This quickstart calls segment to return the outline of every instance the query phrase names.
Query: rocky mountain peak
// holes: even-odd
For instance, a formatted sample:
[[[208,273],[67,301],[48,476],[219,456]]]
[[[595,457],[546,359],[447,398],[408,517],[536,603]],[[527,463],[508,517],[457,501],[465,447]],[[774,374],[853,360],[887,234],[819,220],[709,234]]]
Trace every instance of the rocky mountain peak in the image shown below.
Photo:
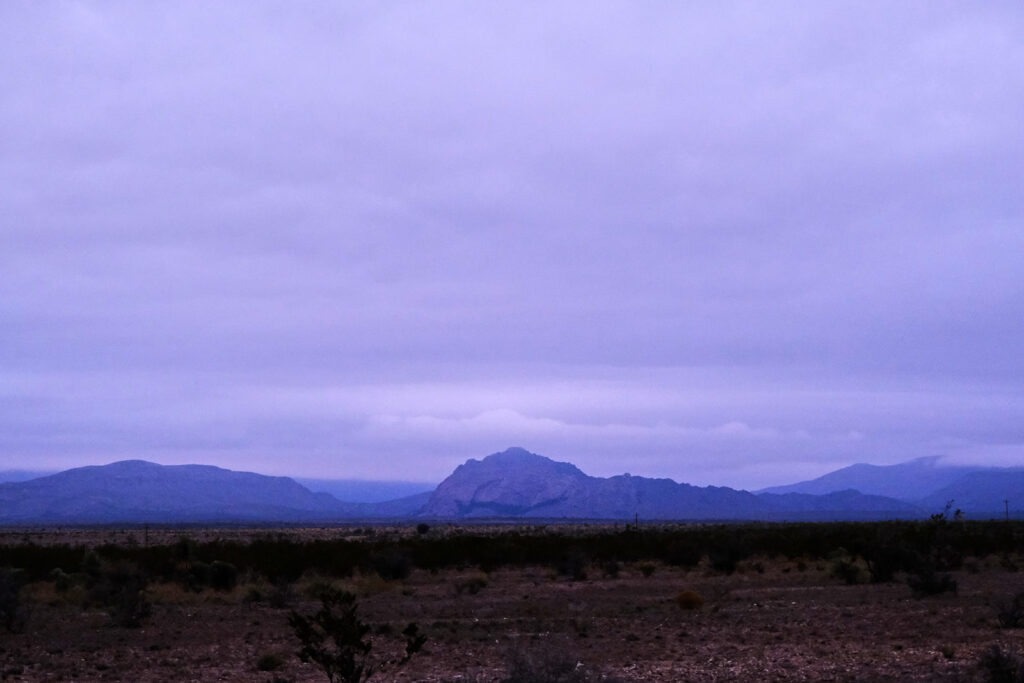
[[[514,446],[502,452],[492,454],[481,460],[471,459],[459,467],[438,486],[424,510],[424,514],[441,517],[456,516],[514,516],[550,507],[577,492],[590,478],[571,463],[555,461]]]

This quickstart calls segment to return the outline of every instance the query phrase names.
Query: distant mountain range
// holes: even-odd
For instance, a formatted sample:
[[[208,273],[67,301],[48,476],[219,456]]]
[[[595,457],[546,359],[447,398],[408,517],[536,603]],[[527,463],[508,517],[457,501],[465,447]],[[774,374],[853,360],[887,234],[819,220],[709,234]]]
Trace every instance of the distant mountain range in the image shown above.
[[[588,476],[571,463],[555,461],[517,447],[479,459],[469,459],[433,490],[384,501],[344,502],[326,492],[315,492],[291,479],[198,465],[165,466],[138,460],[78,468],[29,480],[0,483],[0,525],[55,524],[269,522],[319,522],[397,518],[453,519],[498,518],[693,520],[851,520],[917,518],[942,510],[950,499],[971,518],[1002,516],[1006,499],[1014,512],[1020,510],[1024,501],[1024,468],[943,467],[937,458],[924,458],[892,466],[854,465],[806,482],[751,492],[722,487],[698,487],[670,480],[622,475],[606,478]]]
[[[857,464],[831,472],[816,479],[785,486],[763,489],[759,494],[807,494],[820,495],[839,490],[852,489],[865,494],[890,497],[913,504],[930,513],[943,510],[946,504],[952,501],[952,506],[976,518],[1005,515],[1008,506],[1011,513],[1019,515],[1024,503],[1024,467],[1004,468],[958,465],[943,465],[940,456],[930,456],[888,466]]]
[[[314,493],[287,477],[274,477],[201,465],[164,466],[140,460],[130,460],[99,466],[82,467],[26,481],[0,484],[0,524],[58,523],[69,524],[168,522],[247,522],[268,521],[291,522],[415,514],[426,500],[427,494],[379,504],[345,503],[326,493]]]
[[[905,500],[919,500],[940,489],[952,484],[969,472],[978,471],[983,468],[956,466],[943,466],[939,456],[928,456],[893,465],[883,466],[867,464],[855,464],[829,473],[815,479],[794,484],[763,489],[760,493],[798,493],[819,495],[846,489],[852,489],[868,494],[885,496]]]
[[[621,475],[608,478],[590,477],[570,463],[554,461],[519,448],[511,448],[478,461],[473,459],[460,466],[437,487],[421,514],[425,516],[447,518],[498,517],[628,519],[638,516],[647,519],[733,520],[770,519],[900,518],[918,516],[921,512],[916,507],[894,499],[851,492],[822,496],[793,494],[784,496],[770,494],[760,495],[724,487],[698,487],[669,480]]]

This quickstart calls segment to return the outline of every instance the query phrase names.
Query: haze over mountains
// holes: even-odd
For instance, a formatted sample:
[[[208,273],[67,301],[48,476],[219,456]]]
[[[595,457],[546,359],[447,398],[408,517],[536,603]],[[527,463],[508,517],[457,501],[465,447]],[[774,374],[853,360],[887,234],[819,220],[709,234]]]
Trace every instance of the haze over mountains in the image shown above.
[[[854,465],[809,481],[753,493],[724,487],[698,487],[670,480],[622,475],[605,478],[589,476],[570,463],[555,461],[517,447],[478,460],[470,458],[432,491],[376,502],[345,502],[325,492],[315,492],[291,479],[198,465],[164,466],[138,460],[79,468],[27,481],[0,483],[0,524],[58,524],[210,522],[300,522],[419,517],[440,519],[507,518],[691,520],[816,520],[916,518],[941,510],[950,499],[970,517],[1002,516],[1007,500],[1012,513],[1020,510],[1024,501],[1024,468],[943,467],[937,458],[924,458],[892,466]]]

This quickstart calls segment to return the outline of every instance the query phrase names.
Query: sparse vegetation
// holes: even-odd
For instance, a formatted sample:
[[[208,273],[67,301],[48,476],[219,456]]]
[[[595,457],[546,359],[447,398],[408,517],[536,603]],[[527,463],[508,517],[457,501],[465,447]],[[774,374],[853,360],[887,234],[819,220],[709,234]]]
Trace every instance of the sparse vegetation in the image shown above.
[[[331,529],[252,531],[249,535],[191,530],[189,539],[151,529],[150,543],[120,543],[126,534],[91,530],[73,537],[99,539],[88,544],[39,543],[42,533],[21,534],[3,544],[4,563],[17,567],[17,603],[33,612],[25,633],[5,636],[2,673],[22,665],[29,678],[88,679],[95,670],[110,678],[131,679],[129,652],[154,652],[145,665],[168,661],[188,662],[202,679],[224,677],[226,669],[213,672],[221,661],[234,661],[231,671],[255,673],[281,656],[280,668],[265,669],[264,680],[306,680],[318,663],[280,654],[284,606],[312,621],[324,590],[346,590],[357,596],[369,646],[360,680],[385,680],[380,667],[408,666],[410,680],[477,671],[483,681],[503,676],[502,641],[532,647],[561,642],[582,664],[569,673],[552,662],[534,659],[540,670],[603,681],[615,671],[637,681],[659,676],[654,660],[685,669],[678,679],[759,675],[751,653],[768,643],[804,644],[810,636],[818,654],[801,662],[799,671],[807,678],[829,675],[816,658],[839,654],[850,674],[871,680],[886,662],[865,653],[899,647],[901,672],[912,662],[933,674],[940,663],[950,678],[978,679],[979,652],[997,642],[1010,661],[1018,654],[1006,648],[1007,628],[1019,628],[1024,598],[1000,601],[1024,555],[1024,526],[1017,522],[929,521],[868,524],[648,525],[625,532],[621,526],[436,526],[423,535],[415,528]],[[920,597],[962,590],[960,595],[906,608],[907,585]],[[845,587],[831,575],[838,563],[852,567],[857,579]],[[399,567],[400,583],[377,574],[392,559]],[[789,670],[772,664],[774,678],[786,680]],[[134,631],[104,628],[106,624],[146,626]],[[59,665],[65,667],[50,675],[31,667]],[[572,582],[550,580],[561,566]],[[81,624],[81,635],[69,635],[70,624]],[[621,669],[623,661],[638,662],[636,669]],[[589,573],[616,581],[581,579]],[[899,677],[896,667],[877,678]]]

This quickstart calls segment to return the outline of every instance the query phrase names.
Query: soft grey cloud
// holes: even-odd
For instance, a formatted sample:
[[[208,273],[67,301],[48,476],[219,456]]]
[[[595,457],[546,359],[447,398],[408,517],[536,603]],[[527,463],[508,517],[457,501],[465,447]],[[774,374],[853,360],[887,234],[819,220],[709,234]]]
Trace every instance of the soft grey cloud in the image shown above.
[[[318,475],[392,476],[380,463],[438,478],[460,461],[517,443],[605,475],[621,470],[740,485],[776,483],[861,460],[891,462],[931,453],[1002,462],[1023,443],[1022,264],[1024,69],[1024,13],[1016,3],[900,5],[877,3],[553,4],[393,3],[354,5],[251,3],[144,5],[83,2],[5,3],[0,12],[0,289],[0,454],[11,467],[65,466],[129,456]]]

